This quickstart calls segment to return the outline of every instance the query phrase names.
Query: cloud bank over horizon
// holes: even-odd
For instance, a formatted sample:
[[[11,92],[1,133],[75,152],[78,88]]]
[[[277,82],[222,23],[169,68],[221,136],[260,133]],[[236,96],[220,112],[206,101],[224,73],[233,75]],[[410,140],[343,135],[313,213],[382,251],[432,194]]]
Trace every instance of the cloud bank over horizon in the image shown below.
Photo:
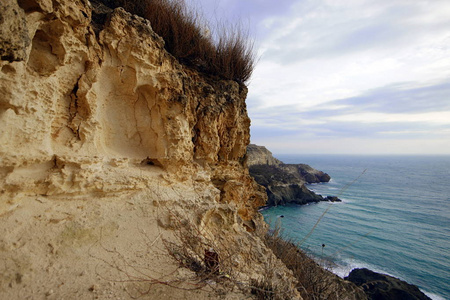
[[[264,145],[276,153],[421,154],[450,154],[450,6],[447,0],[419,1],[395,0],[285,0],[281,1],[261,0],[221,0],[213,1],[191,0],[203,6],[207,14],[221,14],[223,19],[248,19],[251,25],[250,31],[258,38],[259,61],[249,86],[248,109],[252,121],[251,134],[252,143]]]

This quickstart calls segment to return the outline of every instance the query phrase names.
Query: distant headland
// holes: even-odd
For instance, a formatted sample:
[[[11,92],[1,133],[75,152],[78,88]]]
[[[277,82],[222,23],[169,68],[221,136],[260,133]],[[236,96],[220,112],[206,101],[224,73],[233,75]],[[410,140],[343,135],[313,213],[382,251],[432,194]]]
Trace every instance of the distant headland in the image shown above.
[[[266,147],[250,144],[247,148],[247,164],[249,168],[250,175],[254,178],[257,183],[265,187],[268,197],[267,206],[273,206],[289,204],[305,204],[313,202],[326,201],[341,201],[337,196],[328,196],[324,197],[315,193],[307,188],[304,184],[314,183],[329,182],[331,178],[329,175],[321,171],[317,170],[306,164],[286,164],[272,156],[272,154]]]

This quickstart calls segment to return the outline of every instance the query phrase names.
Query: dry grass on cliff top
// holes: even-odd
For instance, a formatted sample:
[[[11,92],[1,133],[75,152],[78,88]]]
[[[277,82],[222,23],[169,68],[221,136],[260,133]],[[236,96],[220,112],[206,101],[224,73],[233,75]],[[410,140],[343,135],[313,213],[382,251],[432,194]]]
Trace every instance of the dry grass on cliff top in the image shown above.
[[[245,83],[250,79],[256,62],[256,58],[252,42],[249,38],[248,32],[238,25],[225,26],[219,25],[213,27],[206,23],[199,13],[188,8],[184,0],[99,0],[111,8],[122,7],[129,12],[147,19],[151,22],[153,30],[164,39],[166,50],[176,57],[181,63],[194,68],[202,72],[229,80],[234,80],[240,83]]]

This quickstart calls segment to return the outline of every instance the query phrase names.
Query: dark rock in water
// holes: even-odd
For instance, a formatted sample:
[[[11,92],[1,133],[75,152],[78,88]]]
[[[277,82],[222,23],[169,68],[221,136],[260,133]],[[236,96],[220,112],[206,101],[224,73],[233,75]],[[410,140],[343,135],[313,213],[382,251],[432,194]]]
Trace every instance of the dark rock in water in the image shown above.
[[[335,196],[328,196],[324,198],[325,201],[336,202],[341,202],[342,200]]]
[[[321,171],[317,170],[306,164],[290,164],[286,166],[294,166],[298,169],[297,170],[301,175],[307,183],[312,183],[329,182],[331,178],[328,174]]]
[[[253,176],[257,183],[265,187],[268,197],[267,205],[272,206],[290,204],[306,204],[306,203],[323,201],[325,199],[322,196],[318,195],[311,191],[304,185],[305,181],[294,165],[287,165],[283,164],[278,166],[270,165],[254,165],[249,167],[250,174]]]
[[[249,167],[250,174],[255,180],[259,184],[265,187],[268,197],[267,205],[272,206],[288,204],[306,204],[311,202],[328,201],[341,201],[328,198],[324,199],[321,195],[318,195],[308,189],[305,185],[307,183],[314,183],[327,182],[331,179],[329,175],[321,171],[315,169],[305,164],[285,164],[273,157],[271,152],[262,146],[252,145],[247,146],[247,163]]]
[[[272,206],[290,204],[307,204],[307,203],[323,201],[323,197],[309,190],[303,185],[294,184],[288,185],[280,185],[270,184],[265,186],[267,191],[268,199],[267,205]]]
[[[318,175],[318,177],[321,183],[322,182],[328,182],[332,179],[331,178],[327,173],[323,173],[322,175]]]
[[[374,272],[363,267],[362,269],[353,269],[345,279],[354,283],[362,288],[368,297],[368,299],[377,300],[432,300],[421,292],[417,286],[409,284],[406,282],[394,277],[387,275]]]

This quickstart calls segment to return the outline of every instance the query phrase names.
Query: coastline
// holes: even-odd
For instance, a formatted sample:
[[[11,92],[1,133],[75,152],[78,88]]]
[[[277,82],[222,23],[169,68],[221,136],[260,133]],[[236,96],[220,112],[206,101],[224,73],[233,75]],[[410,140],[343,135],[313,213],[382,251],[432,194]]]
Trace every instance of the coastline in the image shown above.
[[[446,281],[449,275],[445,273],[449,261],[446,252],[440,250],[447,248],[449,241],[445,239],[445,233],[442,225],[449,220],[444,211],[448,211],[448,187],[442,185],[438,179],[447,174],[450,161],[450,156],[406,156],[354,156],[330,155],[326,156],[310,155],[306,157],[300,155],[296,157],[276,156],[289,163],[301,161],[326,171],[333,179],[327,184],[313,184],[308,187],[319,193],[330,193],[330,189],[338,190],[349,183],[367,167],[367,173],[340,196],[343,202],[339,205],[333,207],[319,226],[317,236],[314,232],[312,245],[306,246],[320,254],[320,247],[314,245],[329,237],[347,239],[349,244],[371,231],[370,236],[362,239],[343,254],[356,263],[344,265],[335,272],[340,276],[353,267],[365,267],[404,279],[419,286],[423,292],[433,299],[448,299],[449,291]],[[302,214],[303,222],[298,216],[297,221],[284,226],[292,228],[303,224],[312,226],[323,211],[327,205],[320,203],[303,207],[308,211]],[[330,250],[334,247],[340,249],[346,247],[346,243],[337,241],[336,245],[328,247],[324,251]],[[381,190],[379,182],[385,182]],[[346,223],[342,219],[352,221]],[[285,217],[283,222],[289,221]]]
[[[271,152],[263,146],[251,145],[247,148],[247,161],[251,176],[261,185],[265,188],[269,199],[266,205],[259,208],[259,212],[264,212],[272,207],[297,205],[301,206],[328,200],[333,203],[343,201],[337,197],[328,196],[324,198],[321,194],[329,194],[327,188],[319,192],[308,186],[319,183],[336,185],[335,181],[327,174],[301,162],[300,160],[294,161],[290,164],[286,164],[273,156]],[[416,286],[398,278],[379,268],[362,263],[355,264],[340,262],[334,257],[324,256],[325,243],[321,243],[321,256],[313,252],[309,254],[318,265],[345,280],[349,280],[363,288],[369,298],[373,296],[382,299],[388,299],[399,290],[406,295],[410,295],[419,299],[430,299]],[[299,247],[310,237],[323,218],[331,207],[331,202],[316,221],[310,220],[310,225],[314,224],[310,231],[304,234],[299,243]],[[360,179],[367,172],[365,168],[354,180],[339,188],[335,188],[339,196]],[[276,226],[283,228],[281,220],[285,217],[283,213],[277,216]],[[371,276],[378,277],[377,281],[372,282]],[[350,247],[354,244],[345,245],[342,249]],[[308,248],[301,248],[308,253]]]
[[[394,274],[391,274],[369,263],[359,262],[357,262],[352,265],[347,266],[336,264],[336,267],[330,269],[331,272],[336,275],[343,279],[349,275],[349,274],[353,269],[366,268],[380,274],[383,274],[398,278],[406,282],[407,281],[403,278],[399,277]],[[434,293],[430,292],[419,287],[420,291],[433,300],[446,300],[444,297]]]
[[[349,261],[344,261],[325,255],[313,252],[308,246],[305,248],[300,245],[296,246],[300,248],[319,266],[325,270],[330,272],[342,279],[348,281],[348,276],[354,271],[361,269],[365,269],[376,274],[377,276],[390,278],[391,277],[402,285],[405,291],[411,288],[418,289],[422,295],[419,294],[417,299],[446,300],[444,297],[436,293],[431,292],[412,283],[407,279],[385,270],[381,267],[373,264],[369,262],[365,262],[353,260]],[[289,208],[310,206],[310,203],[306,204],[292,204],[275,207],[266,207],[262,212],[267,212],[272,209],[281,208],[285,208],[289,211]],[[277,214],[276,220],[284,219],[289,216],[283,214]],[[269,226],[272,227],[273,223],[278,223],[278,221],[270,222],[265,215],[264,219]],[[280,225],[282,232],[290,226],[286,226]],[[290,239],[289,235],[281,234],[287,238]],[[397,288],[397,283],[394,283],[395,288]],[[375,284],[371,282],[369,286]],[[382,300],[386,298],[378,298]]]

